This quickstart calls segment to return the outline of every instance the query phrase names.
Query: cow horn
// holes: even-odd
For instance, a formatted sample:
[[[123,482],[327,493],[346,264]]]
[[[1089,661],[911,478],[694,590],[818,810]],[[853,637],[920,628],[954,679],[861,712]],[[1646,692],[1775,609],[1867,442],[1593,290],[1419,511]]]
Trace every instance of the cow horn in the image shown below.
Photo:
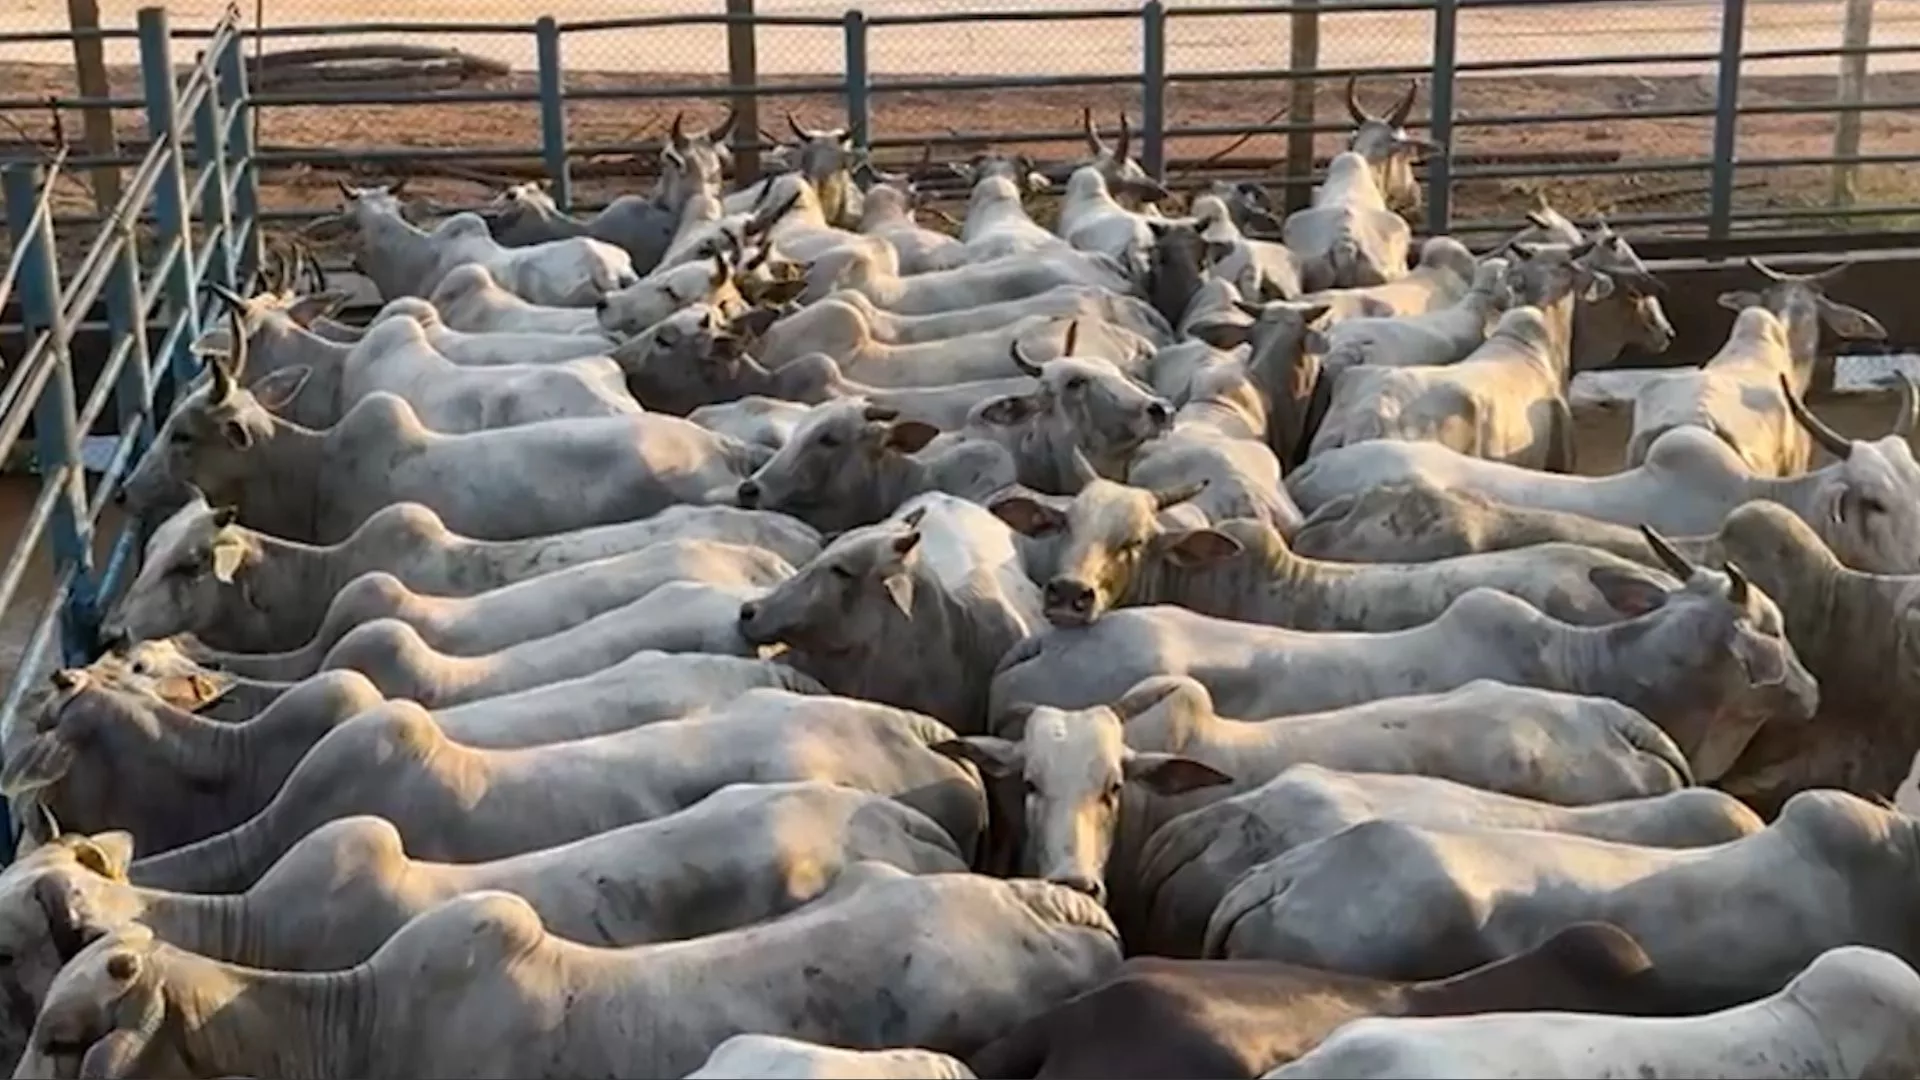
[[[211,401],[220,402],[227,400],[234,392],[236,386],[229,360],[215,356],[210,358],[212,380]]]
[[[1409,79],[1407,89],[1386,118],[1391,125],[1397,128],[1405,125],[1411,113],[1412,108],[1415,103],[1419,87],[1418,77]]]
[[[349,184],[343,179],[336,178],[336,184],[343,197],[349,200],[356,199],[358,194],[353,186]]]
[[[1640,530],[1645,540],[1656,557],[1678,578],[1684,581],[1692,576],[1696,568],[1690,560],[1678,551],[1656,530],[1649,525],[1642,523]]]
[[[1744,607],[1748,601],[1750,589],[1749,580],[1735,563],[1728,561],[1723,565],[1729,580],[1728,598],[1736,606]]]
[[[247,303],[245,299],[233,291],[216,282],[210,281],[204,283],[208,291],[231,309],[245,307]]]
[[[1781,375],[1780,380],[1781,388],[1786,397],[1789,408],[1796,421],[1802,425],[1820,446],[1841,460],[1848,459],[1852,450],[1852,443],[1810,412],[1795,392],[1787,376]]]
[[[1164,510],[1172,506],[1187,502],[1201,494],[1209,485],[1210,480],[1203,478],[1195,482],[1173,488],[1153,491],[1153,496],[1158,510]]]
[[[1777,270],[1769,266],[1757,257],[1748,256],[1745,260],[1747,266],[1773,282],[1786,282],[1794,280],[1793,276]]]
[[[1071,446],[1070,459],[1070,471],[1073,479],[1079,486],[1083,487],[1102,477],[1087,458],[1078,444]]]
[[[411,176],[403,177],[387,187],[387,193],[391,196],[397,199],[404,193],[410,182]]]
[[[675,114],[669,130],[669,144],[676,149],[683,149],[687,143],[683,128],[684,118],[684,111],[680,111]]]
[[[790,111],[784,113],[787,122],[796,139],[803,143],[809,142],[813,134],[800,125]]]
[[[1009,355],[1013,363],[1022,373],[1036,378],[1040,377],[1043,371],[1042,365],[1032,361],[1025,351],[1017,337],[1009,342]]]
[[[1107,148],[1098,132],[1091,114],[1091,107],[1083,107],[1083,131],[1090,149],[1096,154],[1105,153]]]
[[[1599,241],[1595,239],[1588,239],[1569,249],[1569,260],[1578,260],[1592,253],[1597,246]]]
[[[736,108],[730,104],[725,118],[717,125],[707,131],[707,136],[710,142],[717,144],[724,142],[732,133],[738,121],[738,116]]]
[[[39,817],[48,842],[59,839],[62,834],[61,826],[55,815],[42,799],[34,798],[32,801]]]
[[[1080,324],[1078,318],[1069,321],[1063,343],[1062,356],[1070,356],[1076,353]]]
[[[1805,280],[1811,282],[1824,284],[1835,280],[1843,274],[1854,265],[1854,260],[1849,258],[1842,261],[1833,266],[1808,276]]]
[[[1910,436],[1920,422],[1920,389],[1910,375],[1903,372],[1900,374],[1901,392],[1901,405],[1896,417],[1891,434],[1903,438]]]
[[[1353,74],[1348,77],[1345,89],[1345,101],[1352,120],[1357,124],[1364,124],[1372,118],[1358,102],[1357,93],[1357,74]]]
[[[1120,126],[1120,132],[1115,149],[1116,160],[1123,162],[1128,159],[1131,137],[1130,121],[1126,113],[1123,109],[1119,117]]]

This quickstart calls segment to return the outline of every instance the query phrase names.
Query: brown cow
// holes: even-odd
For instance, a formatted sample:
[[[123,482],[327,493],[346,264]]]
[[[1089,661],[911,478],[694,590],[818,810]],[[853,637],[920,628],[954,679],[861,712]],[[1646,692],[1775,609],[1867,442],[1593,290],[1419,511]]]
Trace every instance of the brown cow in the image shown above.
[[[1448,979],[1413,983],[1391,982],[1266,961],[1196,961],[1137,958],[1128,961],[1111,979],[1024,1023],[974,1056],[968,1063],[981,1077],[1115,1080],[1175,1077],[1256,1077],[1307,1052],[1345,1022],[1371,1015],[1440,1016],[1499,1011],[1567,1011],[1629,1015],[1675,1015],[1698,1011],[1697,1004],[1665,991],[1645,952],[1631,936],[1609,923],[1572,924],[1534,949]]]

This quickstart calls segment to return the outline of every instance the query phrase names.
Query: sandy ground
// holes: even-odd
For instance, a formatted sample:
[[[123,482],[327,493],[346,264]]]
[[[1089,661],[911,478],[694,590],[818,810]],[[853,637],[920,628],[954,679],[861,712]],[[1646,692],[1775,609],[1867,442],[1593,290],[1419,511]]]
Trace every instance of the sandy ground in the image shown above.
[[[1565,5],[1546,3],[1462,12],[1459,54],[1463,63],[1534,60],[1640,52],[1653,62],[1597,72],[1672,75],[1706,70],[1699,64],[1657,63],[1659,55],[1715,52],[1719,47],[1721,5],[1711,0],[1626,0],[1620,3]],[[1139,22],[1130,18],[1093,21],[874,27],[870,40],[872,70],[884,74],[972,74],[1115,73],[1139,70]],[[532,4],[491,0],[265,0],[265,21],[277,26],[380,20],[522,22],[544,13],[566,21],[715,12],[720,0],[544,0]],[[1216,71],[1283,65],[1287,52],[1289,16],[1220,16],[1208,14],[1221,0],[1174,0],[1169,25],[1169,70]],[[566,63],[579,70],[719,73],[726,65],[723,31],[713,26],[581,32],[566,39]],[[1431,17],[1423,11],[1331,15],[1324,19],[1322,63],[1328,66],[1420,65],[1431,58]],[[1749,0],[1745,39],[1748,50],[1834,47],[1839,45],[1844,5],[1836,0]],[[836,74],[844,68],[838,27],[767,27],[759,38],[760,63],[767,74]],[[759,13],[834,18],[856,5],[873,17],[962,10],[1013,11],[1027,5],[1001,0],[759,0]],[[1920,0],[1877,0],[1874,44],[1920,43]],[[534,64],[531,33],[509,35],[443,35],[433,40],[525,67]],[[62,28],[67,17],[63,0],[11,0],[0,15],[0,31]],[[176,26],[208,25],[225,8],[224,0],[173,0],[166,4]],[[1816,58],[1767,63],[1764,74],[1830,74],[1834,59]],[[58,62],[65,58],[59,46],[0,46],[0,59]],[[109,25],[131,25],[142,0],[103,0],[103,20]],[[1875,71],[1920,69],[1920,54],[1874,57]],[[1040,0],[1047,10],[1113,8],[1112,0]],[[115,43],[109,61],[132,62],[130,43]]]

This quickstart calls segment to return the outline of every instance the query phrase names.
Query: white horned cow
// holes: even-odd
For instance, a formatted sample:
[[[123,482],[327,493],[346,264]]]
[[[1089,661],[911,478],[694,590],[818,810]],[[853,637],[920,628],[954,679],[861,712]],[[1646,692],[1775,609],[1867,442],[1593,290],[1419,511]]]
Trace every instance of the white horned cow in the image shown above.
[[[1820,360],[1819,343],[1823,325],[1842,338],[1884,340],[1887,331],[1869,314],[1825,297],[1823,287],[1850,264],[1844,263],[1816,275],[1787,275],[1754,258],[1747,264],[1770,281],[1763,291],[1738,290],[1722,294],[1718,302],[1738,313],[1724,345],[1699,371],[1658,372],[1636,390],[1626,461],[1629,466],[1642,464],[1654,440],[1673,427],[1691,423],[1706,428],[1728,442],[1757,475],[1788,477],[1804,472],[1812,462],[1812,443],[1804,427],[1793,419],[1788,395],[1805,396],[1813,383]]]
[[[356,264],[373,280],[384,301],[401,296],[430,296],[451,270],[469,263],[480,264],[504,288],[532,304],[562,307],[590,307],[602,297],[639,279],[625,250],[584,236],[518,248],[504,247],[493,239],[483,216],[471,213],[456,214],[440,222],[431,233],[407,221],[395,187],[356,188],[340,182],[345,207],[342,215],[359,241]]]
[[[680,418],[649,414],[540,423],[458,435],[442,435],[427,428],[404,400],[380,391],[366,397],[335,426],[321,431],[292,424],[273,413],[299,392],[302,378],[283,371],[248,390],[218,363],[211,381],[189,394],[164,424],[158,443],[127,479],[124,490],[130,510],[150,518],[174,509],[187,484],[202,491],[210,501],[239,507],[239,521],[286,538],[318,543],[338,542],[391,502],[414,501],[429,506],[453,529],[480,539],[512,539],[642,517],[678,503],[699,503],[745,478],[768,457],[766,450],[724,438]]]
[[[710,712],[590,738],[515,748],[483,749],[456,743],[422,707],[398,700],[334,728],[309,751],[266,807],[235,829],[133,863],[131,879],[139,884],[187,891],[234,892],[253,883],[300,838],[333,819],[369,813],[392,822],[415,857],[470,863],[524,853],[673,813],[732,783],[821,780],[898,798],[937,821],[969,856],[985,823],[983,793],[970,771],[929,748],[956,735],[929,717],[869,702],[765,689],[749,692]]]
[[[1562,783],[1528,797],[1490,791],[1430,775],[1342,771],[1308,763],[1293,765],[1263,785],[1183,813],[1154,831],[1141,854],[1136,887],[1141,897],[1140,931],[1129,928],[1129,939],[1149,952],[1176,957],[1199,957],[1210,915],[1228,890],[1245,873],[1302,845],[1336,834],[1365,820],[1399,821],[1430,828],[1542,830],[1642,846],[1688,848],[1718,844],[1758,832],[1765,823],[1739,800],[1709,787],[1680,787],[1663,791],[1634,769],[1560,762],[1555,770]],[[1440,696],[1472,709],[1494,694],[1546,704],[1558,699],[1595,708],[1600,699],[1577,699],[1488,683],[1470,693],[1459,691]],[[1381,711],[1389,704],[1412,705],[1410,697],[1368,706]]]
[[[506,541],[479,540],[453,532],[435,512],[420,503],[397,502],[380,509],[336,544],[316,546],[242,526],[234,506],[212,507],[198,494],[151,533],[139,572],[103,621],[103,638],[133,642],[187,632],[212,649],[255,652],[296,649],[318,633],[334,600],[350,584],[378,572],[414,591],[439,596],[471,596],[573,566],[673,542],[705,541],[756,548],[794,566],[806,562],[821,548],[818,532],[787,516],[726,506],[676,506],[642,519]]]
[[[1613,783],[1646,792],[1668,791],[1692,778],[1679,748],[1650,721],[1616,702],[1553,695],[1481,680],[1449,695],[1389,699],[1319,714],[1246,722],[1219,717],[1204,687],[1186,676],[1157,676],[1144,680],[1111,705],[1073,711],[1037,706],[1012,723],[1025,728],[1018,740],[987,736],[968,737],[948,750],[975,763],[990,780],[1023,780],[1027,873],[1079,889],[1104,900],[1111,887],[1124,928],[1127,912],[1138,910],[1137,871],[1140,848],[1155,831],[1183,812],[1262,785],[1296,763],[1310,762],[1367,772],[1428,774],[1495,791],[1566,797],[1584,784]]]
[[[1685,424],[1656,439],[1643,465],[1604,477],[1555,475],[1472,457],[1438,444],[1377,440],[1343,447],[1316,457],[1286,479],[1288,491],[1310,513],[1333,501],[1390,485],[1418,483],[1467,493],[1520,508],[1563,512],[1628,526],[1644,524],[1677,536],[1697,536],[1714,532],[1732,509],[1756,498],[1782,503],[1819,529],[1849,566],[1877,572],[1910,573],[1920,569],[1920,467],[1905,436],[1919,412],[1913,403],[1920,394],[1910,381],[1902,381],[1907,398],[1892,433],[1878,440],[1850,440],[1834,431],[1792,396],[1788,401],[1794,417],[1836,461],[1810,472],[1785,479],[1756,475],[1728,445],[1705,430]]]
[[[1615,698],[1658,722],[1680,744],[1703,781],[1722,777],[1764,722],[1803,723],[1817,707],[1818,687],[1784,638],[1778,607],[1731,565],[1725,573],[1693,566],[1669,549],[1669,564],[1684,584],[1673,590],[1641,575],[1596,570],[1592,580],[1629,619],[1605,626],[1577,627],[1552,619],[1523,601],[1492,589],[1474,589],[1455,600],[1431,623],[1392,633],[1311,633],[1229,621],[1166,606],[1122,609],[1086,627],[1054,628],[1018,645],[1003,659],[993,679],[991,716],[998,718],[1017,702],[1082,709],[1116,700],[1141,679],[1157,674],[1189,674],[1199,680],[1229,717],[1286,715],[1465,685],[1479,678]]]
[[[1234,520],[1198,528],[1166,525],[1164,512],[1200,494],[1196,487],[1156,492],[1098,480],[1089,482],[1064,510],[1027,495],[1011,495],[992,504],[993,512],[1026,536],[1052,541],[1057,548],[1053,575],[1044,585],[1046,618],[1056,626],[1085,626],[1117,607],[1171,603],[1203,614],[1305,630],[1397,631],[1433,620],[1457,597],[1476,587],[1493,587],[1522,598],[1558,620],[1593,626],[1617,621],[1623,616],[1594,582],[1595,576],[1641,574],[1668,587],[1674,583],[1663,575],[1650,575],[1625,558],[1571,544],[1557,544],[1416,564],[1349,564],[1303,558],[1290,551],[1285,536],[1264,521]]]
[[[1311,292],[1330,288],[1381,285],[1407,275],[1411,228],[1387,203],[1372,165],[1364,155],[1350,150],[1334,156],[1323,180],[1314,190],[1311,205],[1286,217],[1282,243],[1298,257],[1303,288]]]
[[[687,939],[772,919],[814,900],[847,865],[874,860],[915,874],[964,872],[966,864],[957,846],[935,822],[893,799],[827,783],[733,784],[679,812],[552,847],[487,862],[457,865],[414,858],[391,823],[368,815],[338,819],[303,837],[251,887],[231,895],[162,891],[127,882],[134,838],[125,832],[63,835],[0,871],[0,942],[14,960],[0,977],[10,997],[21,996],[39,1006],[59,969],[87,941],[138,922],[168,944],[218,960],[270,969],[310,971],[345,969],[366,960],[410,919],[457,895],[498,888],[526,899],[555,934],[583,944],[620,947]],[[0,1053],[23,1051],[31,1019],[0,1015]]]
[[[1605,920],[1633,934],[1676,990],[1725,1003],[1745,1001],[1779,986],[1823,951],[1847,944],[1870,945],[1912,960],[1916,950],[1900,901],[1911,895],[1916,823],[1898,812],[1833,790],[1795,795],[1767,828],[1717,845],[1687,848],[1647,847],[1557,832],[1484,828],[1432,828],[1391,820],[1370,820],[1292,850],[1242,876],[1217,907],[1207,933],[1207,955],[1277,959],[1355,974],[1400,978],[1445,977],[1534,945],[1574,921]],[[1360,897],[1351,890],[1351,874],[1362,866],[1379,886]]]
[[[1563,1013],[1502,1013],[1436,1018],[1363,1018],[1346,1024],[1305,1055],[1265,1074],[1264,1080],[1340,1077],[1425,1080],[1471,1077],[1510,1080],[1628,1075],[1658,1080],[1709,1075],[1778,1080],[1812,1075],[1861,1078],[1907,1074],[1920,1067],[1920,975],[1899,959],[1870,947],[1844,946],[1822,954],[1775,994],[1712,1014],[1674,1019]]]
[[[20,1067],[27,1075],[60,1075],[81,1065],[108,1076],[173,1074],[186,1062],[219,1075],[401,1077],[491,1075],[542,1078],[587,1076],[680,1077],[695,1068],[725,1039],[746,1029],[856,1048],[908,1045],[968,1054],[1023,1019],[1094,985],[1121,963],[1116,933],[1097,904],[1057,886],[954,874],[912,877],[880,863],[851,866],[817,902],[785,919],[686,942],[611,950],[571,942],[549,932],[529,903],[502,891],[476,892],[450,900],[408,922],[363,965],[323,976],[257,970],[214,961],[160,942],[135,924],[90,944],[55,980]],[[236,998],[255,1004],[247,1009],[209,1007]],[[648,1038],[635,1038],[635,1017],[647,1017]],[[142,1023],[149,1014],[178,1018],[170,1024]],[[562,1023],[552,1010],[556,1001],[568,1002]]]

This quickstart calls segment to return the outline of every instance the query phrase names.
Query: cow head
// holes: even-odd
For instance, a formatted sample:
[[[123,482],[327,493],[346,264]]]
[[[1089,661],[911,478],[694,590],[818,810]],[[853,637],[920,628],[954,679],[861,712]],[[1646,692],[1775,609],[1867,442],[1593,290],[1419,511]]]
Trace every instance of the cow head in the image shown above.
[[[1591,238],[1577,245],[1538,245],[1518,240],[1508,243],[1509,282],[1517,302],[1545,307],[1571,292],[1574,296],[1572,361],[1575,371],[1611,363],[1629,344],[1649,352],[1664,352],[1675,336],[1659,299],[1667,291],[1625,240],[1602,222]]]
[[[1174,568],[1194,568],[1240,553],[1242,544],[1213,528],[1171,528],[1161,522],[1161,512],[1195,497],[1207,486],[1202,482],[1164,491],[1150,491],[1095,478],[1078,493],[1064,511],[1026,495],[1012,495],[993,504],[992,511],[1016,531],[1033,538],[1059,538],[1055,575],[1043,586],[1044,614],[1053,625],[1067,627],[1088,625],[1135,594],[1137,588]]]
[[[140,572],[109,612],[102,626],[103,637],[134,642],[236,622],[235,631],[244,630],[244,621],[235,617],[241,612],[253,610],[247,579],[262,556],[258,541],[253,533],[236,525],[237,511],[229,506],[214,508],[197,491],[186,505],[156,528],[147,542]]]
[[[350,228],[363,231],[381,219],[406,221],[402,197],[409,181],[404,178],[390,185],[357,187],[340,180],[336,182],[343,200],[341,216]]]
[[[1001,396],[980,402],[969,413],[967,426],[993,429],[999,441],[1016,440],[1049,448],[1060,464],[1057,486],[1064,492],[1076,491],[1087,479],[1078,467],[1068,468],[1064,459],[1069,449],[1091,461],[1096,472],[1120,475],[1134,452],[1147,441],[1165,433],[1172,421],[1172,406],[1133,381],[1111,363],[1103,359],[1071,356],[1077,343],[1078,320],[1069,323],[1062,357],[1043,363],[1033,363],[1017,339],[1009,344],[1010,355],[1021,371],[1038,380],[1039,386],[1030,393]]]
[[[1780,384],[1794,418],[1837,461],[1794,481],[1810,490],[1799,509],[1843,563],[1858,570],[1887,574],[1920,574],[1920,464],[1916,463],[1909,440],[1920,418],[1920,391],[1910,377],[1901,376],[1902,403],[1891,433],[1877,440],[1849,440],[1809,411],[1784,375]]]
[[[545,181],[536,181],[507,186],[478,211],[495,239],[510,246],[534,243],[549,237],[546,223],[564,216],[548,192]]]
[[[802,652],[830,655],[869,650],[899,636],[902,621],[912,620],[915,602],[923,509],[896,519],[854,529],[837,538],[796,573],[759,599],[741,605],[738,625],[745,641],[758,646],[784,644]]]
[[[990,180],[1004,181],[1009,191],[1002,193],[995,184],[995,195],[1009,194],[1017,200],[1021,193],[1035,193],[1047,191],[1053,183],[1038,171],[1033,160],[1027,155],[988,150],[978,153],[967,162],[949,162],[946,168],[978,192],[979,186]]]
[[[1418,80],[1410,80],[1405,92],[1386,115],[1373,115],[1360,105],[1357,96],[1357,75],[1352,75],[1346,84],[1346,103],[1356,129],[1350,139],[1349,149],[1365,159],[1389,208],[1404,213],[1416,213],[1422,206],[1422,193],[1413,173],[1413,164],[1427,154],[1445,153],[1445,148],[1433,142],[1411,136],[1405,127],[1418,92]]]
[[[745,351],[743,340],[735,335],[734,325],[714,305],[700,304],[675,313],[615,349],[611,355],[619,366],[633,395],[648,409],[683,415],[700,406],[737,398],[744,392],[743,379],[764,380],[768,375]]]
[[[1206,274],[1214,253],[1202,235],[1199,223],[1192,219],[1148,219],[1147,225],[1154,242],[1149,258],[1145,285],[1147,299],[1170,323],[1179,324],[1186,318],[1194,299],[1207,279]]]
[[[707,259],[685,263],[651,274],[632,285],[602,297],[596,306],[598,323],[603,330],[616,335],[638,334],[681,310],[697,304],[718,304],[728,309],[738,302],[737,290],[733,287],[734,266],[728,255],[722,251]]]
[[[81,951],[52,982],[18,1069],[31,1076],[80,1076],[118,1078],[151,1075],[173,1075],[190,1068],[171,1045],[159,948],[150,929],[139,923],[128,923],[107,933]]]
[[[843,530],[875,521],[891,509],[883,504],[881,482],[898,469],[900,460],[925,448],[939,432],[929,424],[899,419],[897,411],[859,399],[846,399],[815,406],[783,447],[736,490],[739,506],[785,512],[825,531]]]
[[[153,446],[125,481],[122,493],[129,510],[147,520],[157,520],[191,498],[190,487],[199,489],[211,504],[238,503],[241,486],[251,473],[251,451],[274,436],[278,422],[272,411],[287,407],[307,382],[312,369],[297,365],[268,374],[246,389],[240,386],[234,372],[244,370],[247,338],[236,312],[228,320],[234,350],[231,358],[210,360],[211,379],[184,397],[162,427]]]
[[[1796,723],[1811,718],[1818,704],[1818,686],[1787,641],[1780,609],[1730,561],[1722,573],[1693,564],[1650,528],[1642,527],[1643,535],[1660,562],[1684,584],[1674,590],[1645,575],[1600,566],[1588,572],[1592,583],[1613,607],[1632,619],[1615,632],[1621,648],[1634,650],[1634,655],[1620,659],[1634,671],[1636,684],[1649,692],[1639,700],[1621,699],[1660,723],[1685,751],[1701,784],[1723,777],[1763,722]]]
[[[1279,241],[1283,228],[1282,217],[1268,193],[1256,183],[1248,181],[1235,182],[1220,180],[1211,184],[1210,193],[1223,203],[1235,227],[1244,235]]]
[[[733,166],[733,153],[727,142],[737,123],[737,113],[730,107],[725,118],[718,124],[708,130],[687,134],[684,125],[684,113],[676,113],[666,142],[661,151],[661,171],[656,190],[658,201],[669,207],[682,207],[688,198],[697,193],[720,194],[726,173]]]
[[[89,675],[110,684],[158,699],[173,708],[188,712],[196,712],[215,703],[234,687],[236,680],[231,675],[204,667],[188,654],[190,647],[198,647],[197,639],[189,634],[132,642],[119,638],[86,669]]]
[[[1102,138],[1094,122],[1090,107],[1083,110],[1083,129],[1090,156],[1084,164],[1098,172],[1112,196],[1124,206],[1135,208],[1168,200],[1171,196],[1167,189],[1151,177],[1131,154],[1131,130],[1129,117],[1122,111],[1119,120],[1119,136],[1115,143],[1109,144]]]
[[[988,736],[972,736],[935,745],[934,750],[974,764],[990,784],[1020,783],[1024,790],[1024,855],[1022,873],[1076,889],[1104,903],[1107,895],[1105,873],[1120,820],[1124,789],[1135,784],[1165,797],[1232,782],[1232,778],[1201,761],[1166,753],[1135,751],[1127,745],[1125,724],[1151,709],[1192,704],[1178,700],[1197,691],[1205,709],[1212,711],[1203,688],[1188,678],[1161,676],[1143,681],[1112,705],[1070,712],[1043,706],[1026,709],[1024,731],[1018,741]]]
[[[137,893],[126,884],[134,843],[129,833],[116,831],[90,836],[70,834],[53,837],[0,871],[0,951],[9,961],[0,967],[0,1051],[16,1059],[25,1051],[38,1012],[61,968],[99,937],[138,918],[144,912]]]
[[[850,128],[811,129],[801,125],[789,111],[784,117],[797,142],[794,154],[795,171],[806,178],[822,194],[834,186],[852,182],[851,171],[857,158],[855,138]]]
[[[1841,339],[1885,340],[1886,329],[1867,312],[1829,299],[1823,290],[1851,266],[1850,260],[1811,275],[1783,273],[1757,258],[1748,258],[1747,265],[1769,282],[1761,291],[1739,290],[1720,294],[1718,304],[1737,312],[1748,307],[1764,307],[1780,318],[1786,327],[1790,352],[1800,390],[1804,390],[1821,353],[1819,345],[1822,324]]]

